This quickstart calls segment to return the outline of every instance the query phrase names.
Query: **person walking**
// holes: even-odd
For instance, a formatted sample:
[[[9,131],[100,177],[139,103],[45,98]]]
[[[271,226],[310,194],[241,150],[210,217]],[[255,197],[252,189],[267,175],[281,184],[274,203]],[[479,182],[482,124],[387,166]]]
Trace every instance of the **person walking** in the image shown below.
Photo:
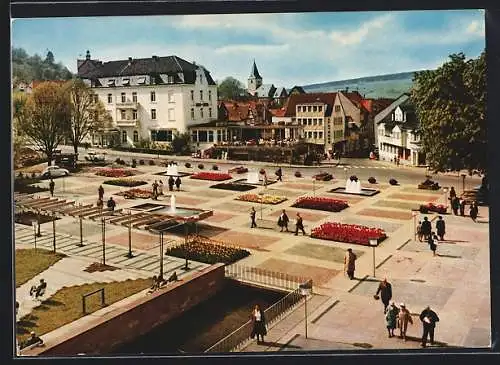
[[[152,185],[152,198],[153,200],[157,200],[158,194],[158,185],[156,180],[155,180]]]
[[[460,201],[460,214],[463,218],[465,216],[465,212],[466,200],[462,198]]]
[[[251,228],[255,228],[257,227],[256,222],[256,212],[254,208],[255,207],[252,207],[250,212],[251,224]]]
[[[282,170],[280,166],[276,172],[277,177],[277,181],[283,182],[282,181]]]
[[[298,235],[298,231],[301,230],[304,236],[305,235],[306,235],[303,224],[303,220],[299,213],[297,213],[296,217],[296,221],[295,225],[296,225],[295,233],[296,237]]]
[[[397,321],[399,310],[395,304],[394,301],[392,301],[386,313],[385,320],[386,318],[386,325],[388,332],[388,337],[390,338],[394,337],[394,331],[397,325]]]
[[[49,189],[51,197],[55,196],[54,195],[55,182],[54,182],[52,178],[51,177],[49,184]]]
[[[357,256],[353,253],[351,248],[348,248],[346,253],[344,257],[344,270],[347,274],[350,280],[354,279],[355,266],[355,262],[357,258]]]
[[[392,285],[388,282],[386,278],[384,278],[379,284],[377,291],[375,294],[375,299],[376,299],[380,298],[384,306],[384,315],[387,311],[387,308],[391,299],[392,299]]]
[[[433,253],[433,256],[436,256],[436,252],[437,246],[436,242],[438,239],[434,232],[432,232],[428,239],[428,243],[429,247]]]
[[[158,195],[163,195],[163,189],[164,185],[162,181],[163,180],[159,180],[158,187]]]
[[[478,215],[478,207],[476,201],[473,201],[470,206],[470,210],[469,214],[471,218],[475,223]]]
[[[427,338],[430,337],[430,344],[433,345],[434,343],[434,335],[436,323],[439,322],[439,318],[437,314],[432,310],[428,305],[421,313],[419,317],[422,323],[423,327],[423,331],[421,347],[426,347],[427,343]]]
[[[439,216],[438,219],[437,223],[436,221],[436,226],[437,236],[438,236],[440,241],[444,241],[445,229],[445,222],[442,217],[443,216]]]
[[[460,207],[459,198],[455,196],[455,197],[452,198],[451,203],[451,207],[453,211],[454,215],[458,215],[458,211]]]
[[[116,203],[113,199],[113,197],[110,197],[108,201],[107,200],[107,205],[108,209],[112,212],[114,212],[115,206],[116,208]]]
[[[103,200],[104,199],[98,198],[97,205],[96,203],[97,208],[98,208],[102,211],[104,203]]]
[[[418,237],[419,242],[422,242],[423,238],[422,226],[422,222],[420,221],[419,221],[416,229],[417,235],[417,239]]]
[[[251,334],[251,338],[257,337],[257,343],[259,344],[264,342],[264,336],[267,335],[264,312],[263,312],[258,304],[256,304],[252,313],[252,326],[253,326]]]
[[[177,191],[180,191],[181,181],[180,177],[178,176],[175,181],[175,186],[176,184]]]
[[[456,197],[456,192],[454,188],[455,187],[451,187],[449,192],[449,196],[448,201],[449,199],[451,203],[452,199]]]
[[[100,200],[103,200],[104,194],[104,190],[101,184],[98,189],[98,196]]]
[[[173,187],[175,182],[174,178],[171,175],[168,180],[169,190],[169,191],[173,191]]]
[[[400,330],[400,334],[399,337],[406,341],[406,336],[408,325],[409,324],[413,325],[413,320],[410,311],[406,308],[405,303],[401,303],[400,306],[400,310],[398,316],[398,326]]]
[[[285,228],[287,233],[289,231],[288,229],[288,225],[289,219],[286,213],[285,209],[283,209],[278,219],[278,225],[281,229],[280,232],[283,232],[284,227]]]
[[[424,239],[428,240],[431,234],[432,228],[431,222],[429,221],[427,217],[424,217],[424,219],[421,226],[421,230],[424,237]]]

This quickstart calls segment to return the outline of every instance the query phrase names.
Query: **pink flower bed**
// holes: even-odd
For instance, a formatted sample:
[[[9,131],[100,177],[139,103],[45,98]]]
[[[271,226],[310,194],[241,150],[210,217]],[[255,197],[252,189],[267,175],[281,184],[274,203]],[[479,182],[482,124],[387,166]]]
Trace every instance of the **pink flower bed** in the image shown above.
[[[315,197],[302,197],[297,199],[297,201],[291,206],[300,208],[320,210],[334,212],[339,212],[345,209],[350,205],[345,201],[339,200],[331,198]]]
[[[104,168],[102,169],[98,169],[95,174],[98,176],[111,177],[115,178],[122,177],[133,176],[134,172],[131,170],[120,168]]]
[[[210,180],[211,181],[222,181],[227,180],[232,178],[230,174],[224,173],[203,172],[199,172],[195,174],[190,176],[191,179]]]
[[[371,239],[384,240],[387,236],[383,229],[373,228],[359,225],[345,224],[333,222],[327,222],[313,229],[310,237],[341,242],[364,245],[369,245],[369,240]]]

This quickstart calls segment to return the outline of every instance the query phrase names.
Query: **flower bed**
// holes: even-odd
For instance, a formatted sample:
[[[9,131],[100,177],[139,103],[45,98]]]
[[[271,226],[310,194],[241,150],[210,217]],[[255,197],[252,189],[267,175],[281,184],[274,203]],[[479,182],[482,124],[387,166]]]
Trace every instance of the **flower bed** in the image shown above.
[[[447,207],[441,204],[437,205],[433,203],[428,203],[425,205],[420,205],[419,211],[424,214],[429,212],[433,212],[441,214],[446,214],[447,212]]]
[[[219,263],[230,264],[235,262],[250,255],[249,251],[235,247],[226,246],[225,244],[202,237],[198,236],[184,244],[170,248],[166,250],[166,255],[172,256],[195,261],[211,264]]]
[[[229,174],[225,173],[221,173],[203,172],[199,172],[189,177],[192,179],[208,180],[213,181],[219,181],[228,180],[232,178]]]
[[[291,206],[294,207],[307,209],[324,210],[322,211],[339,212],[344,209],[348,208],[347,202],[331,198],[313,197],[302,197],[297,199],[297,201]]]
[[[239,166],[228,170],[229,173],[235,173],[239,174],[246,173],[248,172],[248,168],[241,166]]]
[[[318,174],[313,176],[314,179],[318,181],[329,181],[333,179],[333,175],[326,172],[322,172]]]
[[[245,194],[236,198],[236,200],[239,200],[249,202],[267,204],[271,204],[275,205],[283,202],[287,200],[287,198],[282,196],[265,195],[251,194]]]
[[[311,237],[316,238],[341,242],[364,245],[369,245],[369,239],[376,239],[380,241],[388,237],[382,229],[363,226],[359,225],[345,224],[333,222],[327,222],[313,229],[311,233]]]
[[[429,179],[426,179],[425,181],[418,185],[418,189],[431,190],[438,190],[440,187],[438,183],[433,181]]]
[[[226,190],[242,192],[245,192],[256,188],[257,187],[251,185],[245,184],[225,183],[221,183],[214,185],[210,186],[210,188]]]
[[[135,188],[136,189],[131,189],[124,192],[120,192],[115,195],[121,195],[125,197],[127,199],[131,199],[138,198],[147,199],[151,197],[153,191],[145,189]]]
[[[131,170],[119,168],[104,168],[102,169],[98,169],[95,174],[98,176],[111,177],[118,178],[122,177],[133,176],[134,172]]]
[[[131,179],[116,179],[114,180],[108,180],[104,181],[104,184],[111,185],[127,187],[133,187],[147,184],[147,182],[146,181]]]

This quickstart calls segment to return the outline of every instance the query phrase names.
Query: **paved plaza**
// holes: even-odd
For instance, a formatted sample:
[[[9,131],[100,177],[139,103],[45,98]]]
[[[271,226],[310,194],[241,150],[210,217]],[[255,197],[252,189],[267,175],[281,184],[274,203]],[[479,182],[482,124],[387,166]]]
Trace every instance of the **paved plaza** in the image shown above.
[[[444,193],[415,189],[420,180],[394,187],[381,178],[375,186],[362,179],[362,186],[379,189],[380,193],[371,197],[348,196],[328,192],[337,187],[346,187],[343,179],[313,183],[305,170],[305,178],[297,178],[291,174],[268,188],[258,187],[248,192],[211,189],[218,182],[182,178],[181,192],[174,192],[178,207],[212,210],[215,214],[198,225],[200,234],[250,251],[251,255],[238,262],[244,265],[313,279],[315,295],[308,301],[308,339],[305,338],[304,309],[302,305],[270,329],[265,344],[250,343],[241,351],[337,350],[390,349],[419,348],[422,328],[417,315],[429,304],[441,317],[436,329],[436,346],[457,347],[486,347],[490,345],[489,218],[488,207],[479,206],[479,218],[477,224],[467,217],[444,215],[447,226],[445,240],[439,244],[434,258],[427,244],[413,241],[414,224],[410,210],[428,202],[444,203]],[[83,224],[84,247],[79,247],[80,229],[78,218],[63,217],[56,222],[56,242],[58,251],[68,256],[16,290],[16,296],[21,305],[20,314],[29,313],[34,304],[26,293],[31,285],[43,276],[50,283],[46,294],[51,295],[61,287],[88,282],[150,277],[159,273],[159,237],[146,231],[132,230],[132,244],[133,258],[128,258],[128,228],[110,225],[106,229],[106,263],[120,270],[97,273],[82,272],[85,267],[102,259],[101,224],[97,221],[85,220]],[[311,230],[323,223],[333,221],[385,229],[388,237],[375,250],[376,273],[373,278],[373,253],[371,247],[310,238]],[[385,276],[393,286],[393,299],[398,303],[404,301],[412,313],[414,322],[408,331],[409,341],[387,337],[382,303],[373,299],[379,280]],[[63,179],[56,179],[55,197],[85,204],[96,204],[98,186],[108,179],[85,171]],[[290,207],[298,197],[313,196],[347,200],[350,207],[338,213]],[[280,231],[276,221],[282,209],[286,209],[290,219],[290,230],[294,230],[293,222],[298,211],[303,216],[307,237]],[[117,194],[130,188],[103,184],[105,201],[112,195],[120,210],[152,200],[148,199],[127,199]],[[264,189],[266,194],[284,196],[288,200],[276,205],[261,204],[234,200],[242,194],[257,194]],[[139,188],[150,189],[154,180],[167,178],[157,175],[166,167],[154,166],[138,166],[135,178],[149,182]],[[33,247],[33,227],[15,224],[15,248]],[[352,248],[358,257],[354,281],[343,274],[343,258],[347,248]],[[167,256],[163,262],[166,277],[174,271],[182,275],[190,274],[182,271],[183,259]],[[41,237],[37,239],[37,247],[52,249],[52,223],[44,223]],[[183,235],[165,234],[166,246],[184,241]],[[256,210],[257,228],[250,228],[249,212],[252,206]],[[171,199],[167,187],[157,203],[168,205]],[[202,270],[207,264],[190,262],[192,270]],[[188,170],[179,162],[180,172],[199,171],[196,167]],[[245,176],[233,174],[233,181]],[[438,215],[428,214],[429,219],[434,220]],[[425,215],[418,213],[417,220],[422,220]],[[226,172],[228,168],[222,168],[217,172]]]

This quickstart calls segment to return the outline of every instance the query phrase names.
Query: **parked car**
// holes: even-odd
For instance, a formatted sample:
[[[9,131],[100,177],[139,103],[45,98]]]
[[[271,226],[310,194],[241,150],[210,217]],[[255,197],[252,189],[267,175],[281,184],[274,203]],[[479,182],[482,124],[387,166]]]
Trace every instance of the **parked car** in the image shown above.
[[[41,178],[52,178],[56,177],[67,176],[70,174],[68,170],[55,165],[53,166],[49,166],[43,170],[41,174]]]
[[[92,162],[104,162],[105,160],[105,155],[103,154],[99,154],[95,152],[88,152],[87,156],[85,156],[85,160]]]

